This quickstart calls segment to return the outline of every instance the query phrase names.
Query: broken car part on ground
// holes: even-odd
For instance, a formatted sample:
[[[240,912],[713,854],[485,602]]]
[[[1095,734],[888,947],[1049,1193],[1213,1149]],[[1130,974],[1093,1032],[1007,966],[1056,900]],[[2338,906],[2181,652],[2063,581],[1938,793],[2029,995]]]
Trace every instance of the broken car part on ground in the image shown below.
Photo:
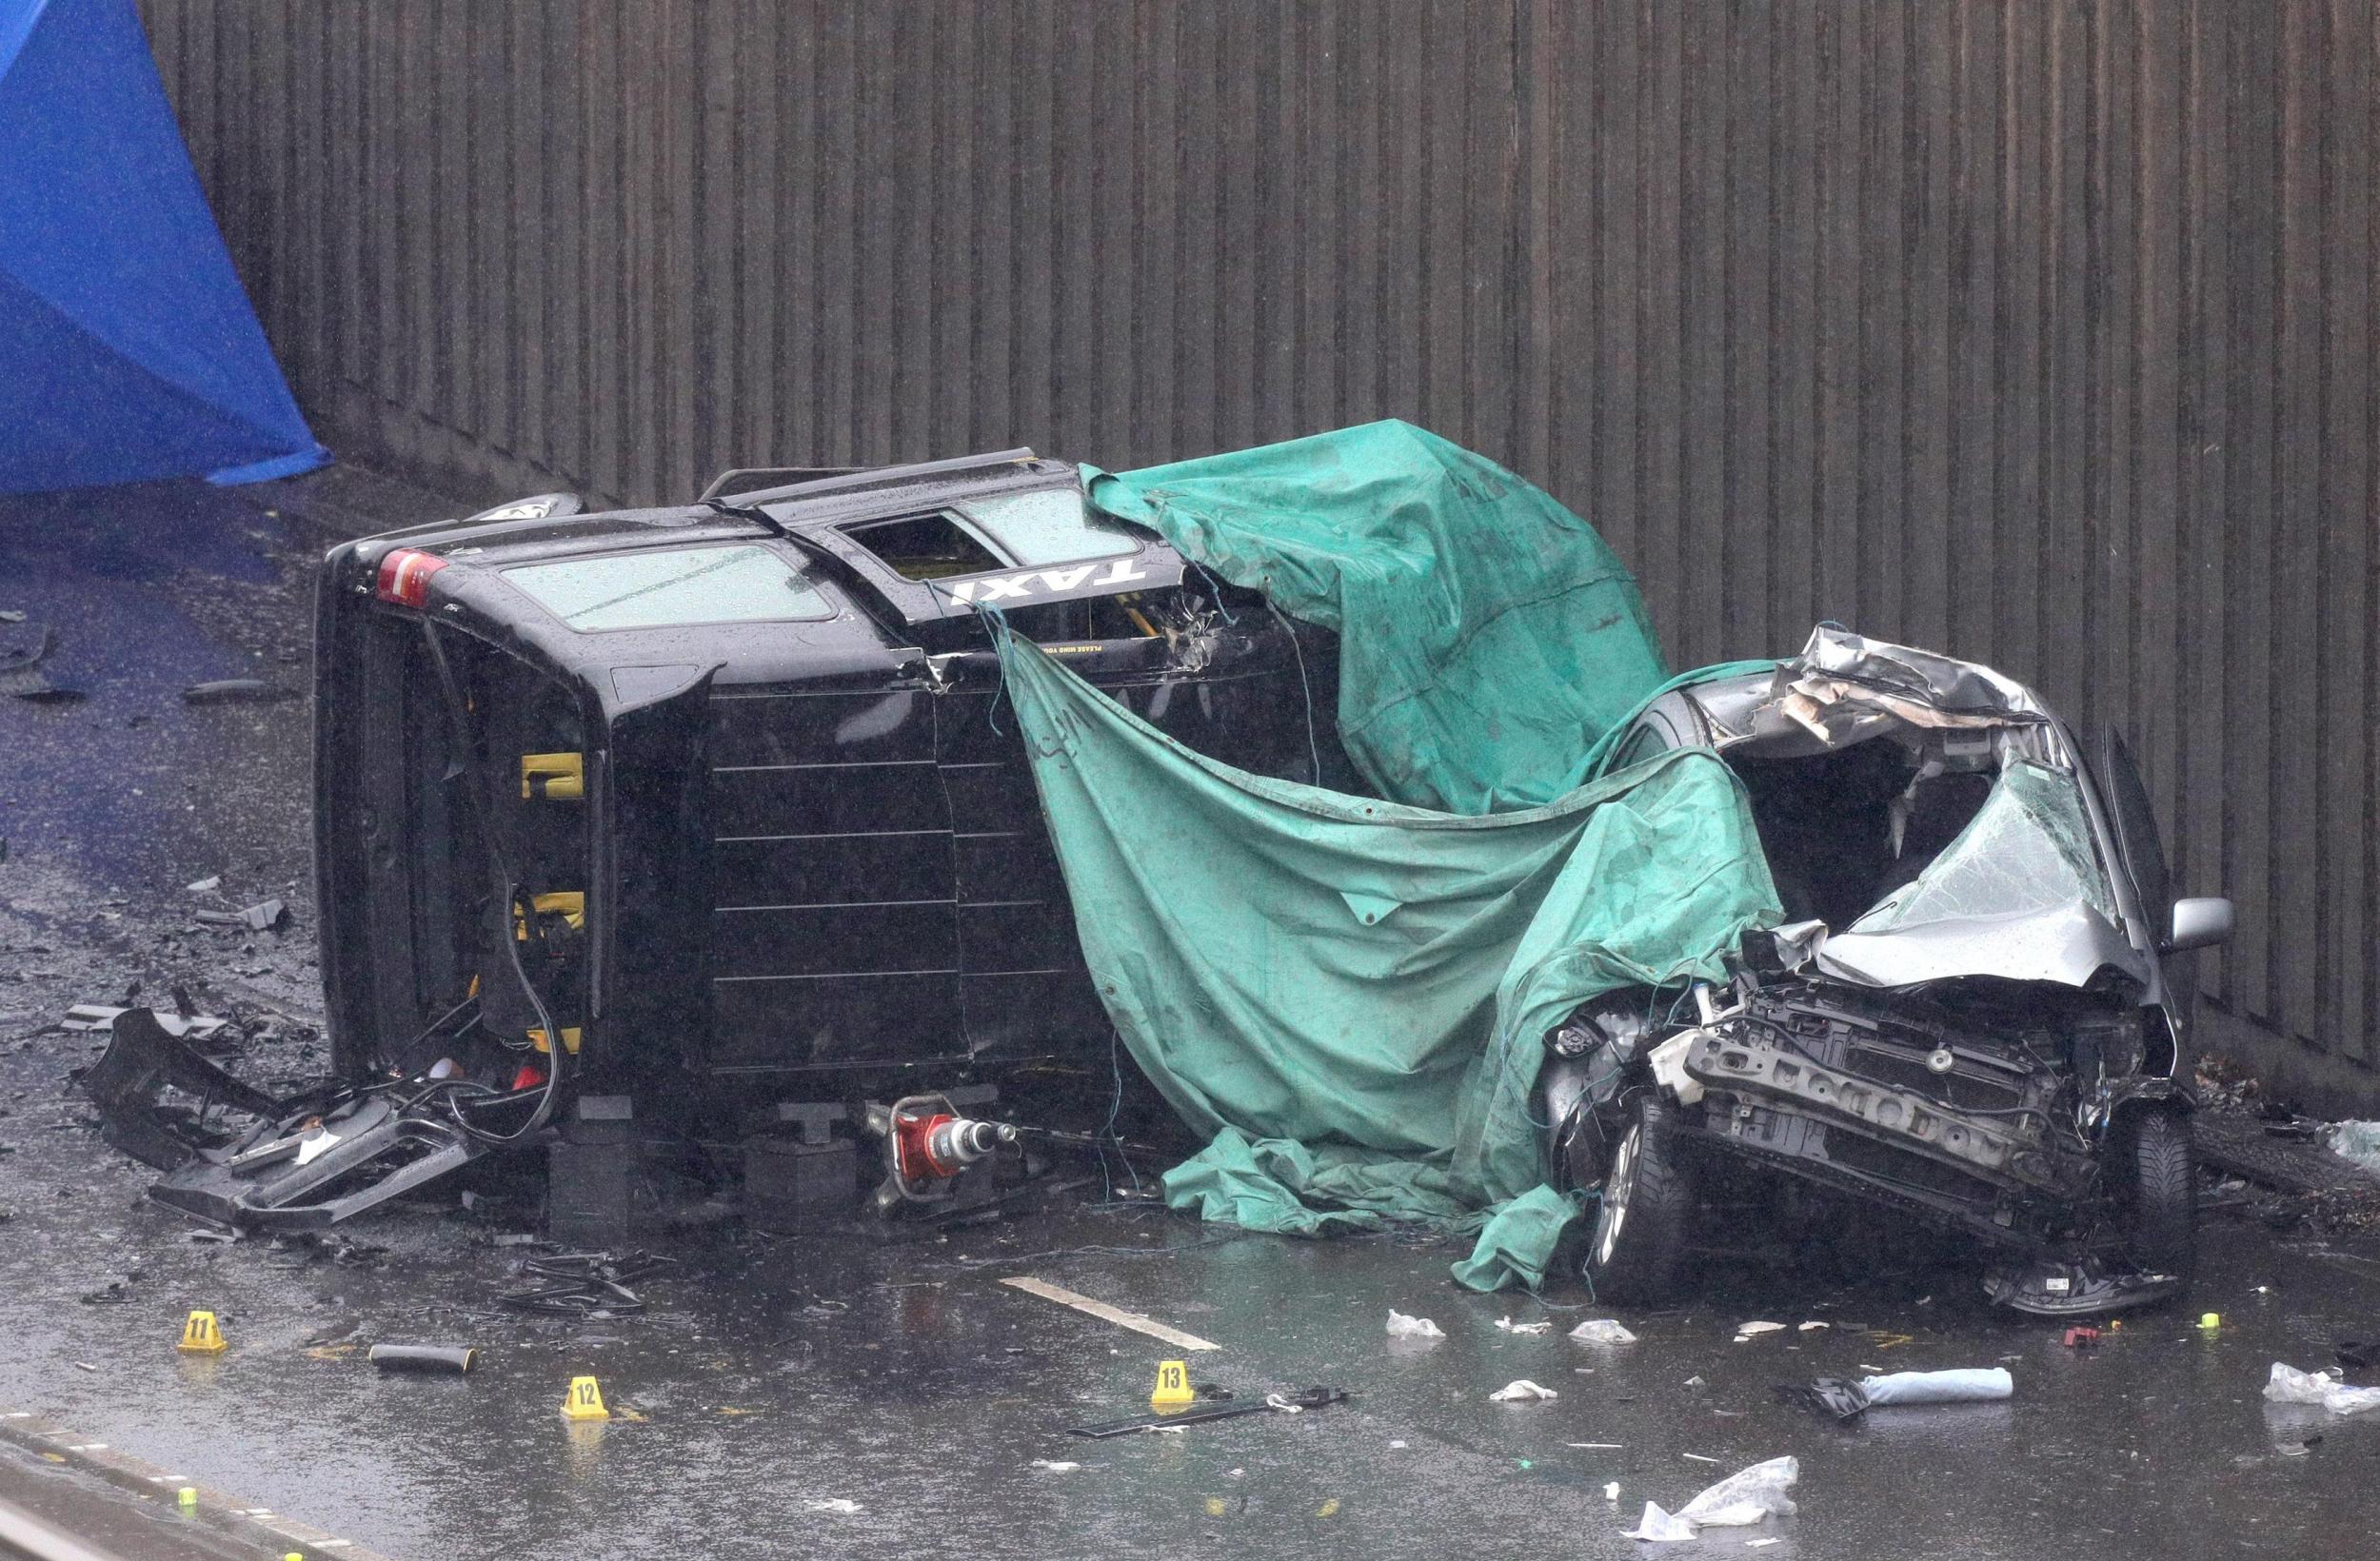
[[[497,1150],[546,1144],[556,1222],[636,1204],[646,1171],[695,1142],[738,1144],[747,1220],[842,1220],[862,1206],[927,1216],[991,1206],[1072,1140],[1002,1122],[1000,1090],[1050,1065],[1120,1076],[1120,1045],[1209,1148],[1167,1177],[1173,1203],[1265,1230],[1398,1219],[1480,1235],[1465,1283],[1538,1282],[1584,1206],[1584,1271],[1600,1290],[1654,1297],[1675,1285],[1703,1185],[1782,1176],[1954,1226],[2002,1252],[2007,1297],[2050,1311],[2140,1297],[2188,1273],[2192,1164],[2169,957],[2223,935],[2225,902],[2171,899],[2143,790],[2117,742],[2083,742],[2023,688],[1983,668],[1821,627],[1799,657],[1666,678],[1632,579],[1587,524],[1511,472],[1401,424],[1385,424],[1121,476],[1018,451],[880,470],[729,473],[697,504],[594,515],[563,494],[337,547],[323,563],[317,618],[317,858],[334,1077],[288,1100],[244,1092],[134,1010],[91,1080],[118,1145],[169,1172],[158,1196],[230,1225],[334,1222]]]

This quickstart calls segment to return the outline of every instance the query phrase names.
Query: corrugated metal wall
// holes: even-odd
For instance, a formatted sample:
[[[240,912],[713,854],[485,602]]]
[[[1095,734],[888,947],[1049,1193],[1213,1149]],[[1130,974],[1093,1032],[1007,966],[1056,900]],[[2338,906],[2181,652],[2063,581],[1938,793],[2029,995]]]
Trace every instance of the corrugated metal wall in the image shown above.
[[[2285,1037],[2267,1057],[2380,1060],[2380,851],[2372,692],[2380,686],[2374,158],[2380,121],[2370,0],[2093,0],[2090,3],[1240,3],[962,0],[843,7],[766,0],[144,0],[155,45],[218,213],[302,398],[348,447],[639,500],[686,493],[725,464],[905,459],[1018,444],[1122,466],[1398,414],[1510,462],[1592,517],[1637,569],[1678,662],[1794,647],[1818,617],[1988,660],[2040,683],[2079,721],[2124,722],[2152,773],[2188,884],[2238,897],[2242,935],[2203,975],[2225,1012]]]

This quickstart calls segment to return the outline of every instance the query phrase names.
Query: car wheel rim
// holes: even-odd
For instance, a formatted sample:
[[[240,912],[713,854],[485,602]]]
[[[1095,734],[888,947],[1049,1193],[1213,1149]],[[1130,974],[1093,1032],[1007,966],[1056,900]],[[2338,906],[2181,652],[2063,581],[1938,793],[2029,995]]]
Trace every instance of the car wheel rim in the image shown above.
[[[1626,1217],[1627,1206],[1641,1131],[1641,1126],[1632,1125],[1620,1142],[1600,1195],[1596,1252],[1598,1267],[1610,1262]]]

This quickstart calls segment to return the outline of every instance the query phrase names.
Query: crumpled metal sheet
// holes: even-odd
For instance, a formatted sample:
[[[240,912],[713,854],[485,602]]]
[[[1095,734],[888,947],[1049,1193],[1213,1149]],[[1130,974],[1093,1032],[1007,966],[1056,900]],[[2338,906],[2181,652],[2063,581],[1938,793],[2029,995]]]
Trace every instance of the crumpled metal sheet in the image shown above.
[[[2029,689],[1991,668],[1924,650],[1862,637],[1834,625],[1817,626],[1798,658],[1785,665],[1789,671],[1821,673],[1892,691],[1940,715],[2046,719],[2046,711]]]

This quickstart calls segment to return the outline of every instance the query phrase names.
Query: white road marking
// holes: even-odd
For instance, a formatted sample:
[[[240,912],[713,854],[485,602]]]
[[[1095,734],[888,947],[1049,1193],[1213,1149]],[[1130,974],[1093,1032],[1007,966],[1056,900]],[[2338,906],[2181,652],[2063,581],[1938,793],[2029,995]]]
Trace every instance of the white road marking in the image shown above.
[[[1032,1277],[1012,1277],[1002,1280],[1002,1284],[1102,1319],[1186,1350],[1200,1351],[1220,1349],[1220,1345],[1168,1326],[1139,1314],[1122,1310]]]

